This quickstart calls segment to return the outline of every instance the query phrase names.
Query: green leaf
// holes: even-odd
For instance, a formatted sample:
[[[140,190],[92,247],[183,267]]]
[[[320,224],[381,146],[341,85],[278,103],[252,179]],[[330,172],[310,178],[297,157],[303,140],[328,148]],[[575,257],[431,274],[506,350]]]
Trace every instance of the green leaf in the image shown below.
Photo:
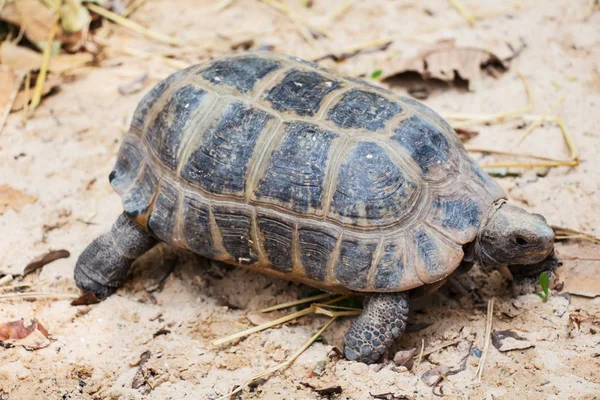
[[[380,77],[382,75],[383,71],[380,69],[376,70],[371,74],[371,79],[376,79]]]
[[[543,298],[546,302],[549,296],[549,275],[547,271],[545,271],[540,274],[539,279],[540,284],[544,293],[544,297]]]

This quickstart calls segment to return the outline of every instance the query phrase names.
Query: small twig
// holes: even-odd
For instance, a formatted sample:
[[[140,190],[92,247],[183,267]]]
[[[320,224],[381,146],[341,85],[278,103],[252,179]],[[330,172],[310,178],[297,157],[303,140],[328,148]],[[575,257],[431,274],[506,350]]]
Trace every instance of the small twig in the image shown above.
[[[442,350],[446,348],[457,344],[461,342],[461,339],[457,339],[459,340],[455,340],[448,342],[447,342],[437,347],[422,354],[422,357],[426,357],[432,354]]]
[[[300,355],[316,341],[321,335],[338,317],[333,317],[317,332],[295,353],[287,360],[272,367],[266,370],[261,373],[255,375],[241,385],[233,391],[219,398],[220,399],[224,399],[230,397],[235,394],[240,392],[246,387],[253,382],[258,379],[272,374],[285,368],[292,364]]]
[[[341,311],[333,311],[320,307],[315,307],[314,313],[319,314],[326,315],[330,317],[334,317],[335,316],[339,317],[344,316],[357,316],[361,314],[362,314],[363,310]]]
[[[175,68],[180,69],[186,68],[190,66],[190,63],[180,60],[172,58],[157,54],[149,53],[143,51],[138,49],[114,47],[113,49],[121,52],[125,54],[144,59],[150,59],[154,58],[159,60]]]
[[[459,0],[448,0],[457,11],[467,20],[470,25],[472,25],[476,22],[475,18],[463,5]]]
[[[86,7],[90,10],[106,18],[111,21],[121,25],[145,36],[172,45],[179,45],[178,39],[152,30],[134,22],[126,18],[104,8],[92,3],[86,3]]]
[[[330,58],[337,62],[342,61],[349,58],[354,56],[364,51],[372,49],[380,49],[384,50],[388,48],[391,44],[394,38],[388,37],[378,39],[366,41],[354,46],[340,50],[335,53],[329,53],[323,54],[313,59],[314,62],[318,62],[328,58]]]
[[[139,8],[147,1],[145,0],[135,0],[130,4],[129,4],[127,8],[123,14],[123,17],[127,18],[128,17]]]
[[[588,233],[575,230],[568,228],[560,227],[551,225],[551,227],[554,231],[556,235],[556,239],[581,239],[591,241],[595,243],[600,244],[600,238]]]
[[[423,338],[422,341],[420,352],[418,356],[417,361],[413,366],[412,371],[415,372],[419,367],[422,361],[424,352],[425,342]]]
[[[220,0],[213,9],[217,12],[219,12],[229,7],[233,4],[235,0]]]
[[[555,102],[552,106],[547,112],[543,114],[541,118],[533,122],[525,131],[518,141],[516,145],[520,145],[531,132],[543,123],[543,122],[549,115],[553,114],[556,109],[564,102],[565,98],[561,97],[558,101]]]
[[[247,336],[284,323],[315,312],[316,308],[311,305],[310,307],[268,322],[256,326],[213,341],[211,345],[218,346],[227,343],[239,338]],[[326,304],[335,303],[347,297],[345,296],[339,296],[325,303]]]
[[[46,298],[65,299],[74,299],[80,296],[77,295],[65,293],[40,292],[28,292],[26,293],[18,293],[0,294],[0,300],[12,299],[21,298],[35,298],[42,297]]]
[[[356,0],[344,0],[342,3],[331,12],[329,13],[325,19],[325,24],[328,25],[332,23],[338,19],[351,8],[351,7]]]
[[[26,126],[29,113],[29,102],[31,79],[31,70],[28,70],[27,73],[25,80],[25,89],[24,93],[25,101],[23,106],[22,121],[23,126]]]
[[[20,87],[25,77],[25,73],[21,71],[22,72],[14,72],[15,79],[15,86],[12,91],[8,102],[3,112],[2,116],[0,116],[0,135],[1,135],[16,98],[20,89]]]
[[[40,102],[43,92],[44,85],[46,80],[51,53],[52,44],[56,35],[58,31],[59,25],[59,20],[58,15],[54,20],[48,37],[43,51],[41,65],[39,73],[37,78],[33,96],[31,102],[30,108],[30,113],[33,113]]]
[[[304,304],[310,302],[325,299],[334,295],[330,293],[324,293],[319,295],[318,295],[297,300],[279,304],[259,310],[260,313],[265,313],[281,309],[292,307],[297,305]]]
[[[493,319],[494,297],[488,301],[487,315],[485,335],[484,336],[484,346],[479,364],[474,378],[477,377],[478,381],[480,381],[482,376],[483,371],[485,362],[489,348],[491,333],[493,323]]]

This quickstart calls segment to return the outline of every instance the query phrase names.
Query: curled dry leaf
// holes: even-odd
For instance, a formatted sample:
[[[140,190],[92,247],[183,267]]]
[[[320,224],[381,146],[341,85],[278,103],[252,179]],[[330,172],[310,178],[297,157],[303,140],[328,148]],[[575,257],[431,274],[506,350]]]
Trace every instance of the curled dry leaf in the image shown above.
[[[23,276],[24,276],[56,260],[63,258],[68,258],[70,255],[69,251],[65,250],[57,250],[55,251],[50,251],[38,256],[28,263],[23,272]]]
[[[145,72],[144,74],[137,78],[133,81],[129,83],[118,86],[118,90],[121,95],[127,95],[136,93],[143,89],[146,85],[148,80],[148,76]]]
[[[92,291],[87,291],[77,298],[72,301],[71,304],[73,306],[87,305],[96,304],[100,302],[100,301]]]
[[[476,90],[481,83],[484,71],[494,76],[507,69],[507,64],[494,54],[486,50],[469,47],[456,47],[453,41],[443,41],[422,52],[415,57],[404,60],[396,60],[385,69],[383,80],[408,72],[416,72],[424,79],[436,79],[449,82],[460,79],[467,81],[469,85],[469,90]]]
[[[21,345],[28,350],[35,350],[46,347],[51,343],[47,330],[34,318],[29,326],[25,326],[23,320],[19,320],[6,323],[0,323],[0,341],[7,342],[16,345]]]
[[[34,93],[35,79],[36,81],[37,74],[32,74],[31,81],[31,85],[28,95],[25,90],[21,90],[18,94],[12,106],[12,111],[16,111],[21,110],[24,106],[26,102],[30,102],[33,97]],[[62,80],[59,75],[53,74],[47,77],[44,83],[42,91],[42,97],[44,97],[51,93],[53,90],[62,84]]]
[[[412,369],[413,360],[414,356],[418,353],[418,349],[416,347],[411,349],[398,351],[394,356],[393,361],[398,366],[404,366],[408,369]]]
[[[49,36],[55,17],[54,11],[45,5],[43,1],[37,0],[20,0],[18,1],[12,1],[4,2],[3,7],[0,8],[0,19],[21,27],[24,31],[26,37],[33,43],[40,48],[44,47],[45,42]]]
[[[421,381],[425,383],[428,386],[433,386],[439,383],[444,377],[448,375],[451,370],[447,367],[442,365],[437,367],[436,367],[425,372],[421,377]]]
[[[30,195],[12,187],[8,185],[4,184],[0,186],[0,215],[2,215],[8,208],[12,208],[14,211],[18,212],[25,206],[33,203],[37,201],[37,197]]]
[[[14,70],[20,70],[24,71],[33,70],[39,70],[42,60],[42,54],[23,46],[19,46],[6,40],[0,46],[0,63],[4,65],[8,66]],[[62,54],[51,57],[48,67],[48,70],[56,74],[60,74],[68,70],[80,67],[92,62],[94,58],[92,54],[88,53],[78,53],[76,54]]]
[[[513,331],[494,331],[492,334],[492,343],[496,349],[501,352],[505,352],[515,350],[521,350],[530,348],[536,346],[525,338]]]

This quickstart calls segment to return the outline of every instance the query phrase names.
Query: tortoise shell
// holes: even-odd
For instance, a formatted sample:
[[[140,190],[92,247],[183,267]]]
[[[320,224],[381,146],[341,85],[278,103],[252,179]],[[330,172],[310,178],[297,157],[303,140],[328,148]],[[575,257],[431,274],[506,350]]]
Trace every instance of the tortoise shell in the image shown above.
[[[505,196],[501,188],[471,160],[452,128],[436,113],[417,102],[357,79],[341,77],[311,62],[288,56],[261,52],[237,54],[181,70],[156,85],[139,103],[109,181],[122,198],[125,214],[161,241],[188,249],[203,256],[338,292],[399,292],[443,279],[455,270],[463,258],[463,245],[473,241],[480,223],[494,201]]]

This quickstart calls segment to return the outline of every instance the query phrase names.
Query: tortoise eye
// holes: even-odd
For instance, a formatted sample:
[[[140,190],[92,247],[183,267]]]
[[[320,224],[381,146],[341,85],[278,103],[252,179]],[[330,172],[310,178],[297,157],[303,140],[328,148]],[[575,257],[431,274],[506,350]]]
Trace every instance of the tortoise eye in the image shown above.
[[[529,246],[529,242],[524,238],[520,236],[517,236],[515,239],[515,243],[521,247],[524,248],[528,248]]]

